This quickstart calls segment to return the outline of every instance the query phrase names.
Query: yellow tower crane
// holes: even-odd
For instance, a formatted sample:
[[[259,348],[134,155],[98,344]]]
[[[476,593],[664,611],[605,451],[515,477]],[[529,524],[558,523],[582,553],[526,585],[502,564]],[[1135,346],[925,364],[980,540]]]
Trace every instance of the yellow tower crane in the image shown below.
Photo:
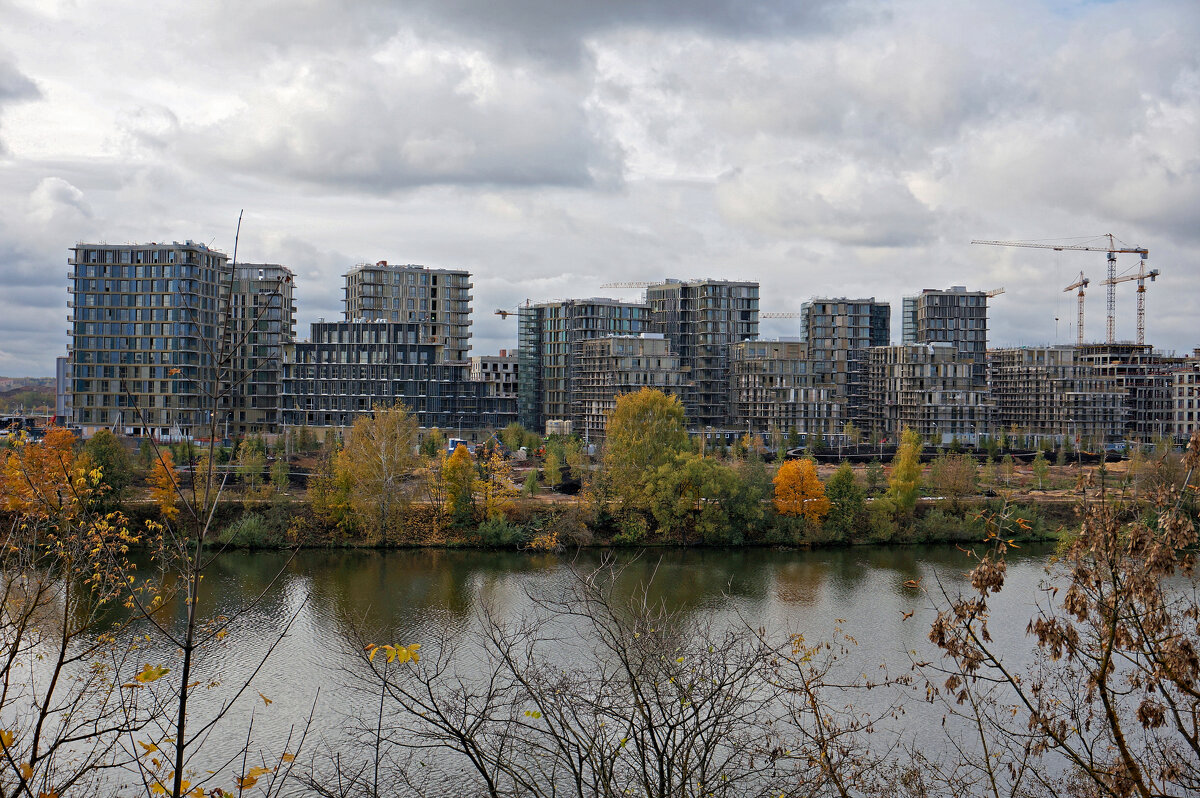
[[[1145,291],[1145,281],[1147,277],[1153,282],[1160,273],[1159,269],[1153,269],[1147,272],[1144,264],[1141,264],[1137,273],[1116,277],[1111,277],[1105,280],[1103,284],[1109,286],[1110,290],[1117,284],[1137,279],[1137,344],[1144,345]]]
[[[1107,286],[1107,343],[1113,343],[1115,338],[1115,298],[1116,256],[1123,253],[1138,254],[1143,262],[1148,258],[1148,250],[1144,248],[1119,246],[1118,241],[1111,233],[1099,237],[1108,239],[1108,247],[1098,246],[1048,243],[1037,241],[1016,241],[972,240],[972,244],[1052,249],[1057,251],[1072,250],[1107,252],[1107,279],[1103,284]]]

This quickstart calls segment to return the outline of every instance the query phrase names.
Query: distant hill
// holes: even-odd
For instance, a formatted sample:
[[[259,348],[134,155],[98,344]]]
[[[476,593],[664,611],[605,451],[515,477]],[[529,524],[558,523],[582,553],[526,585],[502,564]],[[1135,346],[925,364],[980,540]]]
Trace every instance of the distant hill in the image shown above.
[[[0,395],[7,394],[13,391],[22,390],[48,390],[53,391],[55,387],[55,377],[14,377],[0,376]]]

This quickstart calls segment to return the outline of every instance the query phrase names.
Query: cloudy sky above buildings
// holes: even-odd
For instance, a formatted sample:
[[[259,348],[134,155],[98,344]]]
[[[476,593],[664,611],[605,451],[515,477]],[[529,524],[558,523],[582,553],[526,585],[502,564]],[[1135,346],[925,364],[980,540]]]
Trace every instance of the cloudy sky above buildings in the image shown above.
[[[811,296],[873,296],[893,303],[925,287],[1007,288],[991,305],[991,345],[1073,342],[1075,303],[1062,289],[1082,270],[1097,283],[1104,277],[1104,254],[971,246],[971,238],[1085,242],[1105,232],[1147,249],[1164,276],[1147,290],[1147,340],[1167,350],[1200,347],[1200,6],[1192,0],[1100,3],[819,0],[398,0],[163,3],[0,0],[0,374],[49,374],[66,344],[66,250],[78,241],[135,242],[194,239],[231,253],[239,209],[246,209],[238,259],[284,263],[296,270],[301,338],[312,320],[339,316],[343,273],[357,262],[382,260],[470,270],[474,276],[474,353],[514,346],[515,322],[491,314],[524,301],[615,294],[636,298],[636,289],[603,289],[607,282],[702,277],[760,280],[763,311],[795,311]],[[1118,285],[1117,337],[1134,338],[1134,287]],[[1104,290],[1095,286],[1088,300],[1088,339],[1104,334]],[[763,336],[796,335],[795,320],[764,321]],[[1136,257],[1124,256],[1118,271],[1136,270]]]

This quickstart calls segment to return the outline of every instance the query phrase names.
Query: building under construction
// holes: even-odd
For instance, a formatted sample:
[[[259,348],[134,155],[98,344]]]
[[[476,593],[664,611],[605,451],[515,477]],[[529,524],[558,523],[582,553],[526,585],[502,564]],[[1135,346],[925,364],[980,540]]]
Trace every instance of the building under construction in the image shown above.
[[[520,424],[531,430],[545,430],[549,421],[569,421],[574,415],[576,367],[584,341],[611,335],[636,335],[648,330],[650,312],[647,305],[606,298],[591,298],[522,305],[518,310],[518,410]]]
[[[805,344],[794,340],[761,340],[736,343],[729,347],[732,422],[736,428],[757,433],[794,432],[807,436],[829,437],[842,431],[846,414],[844,394],[815,365]]]
[[[887,302],[876,302],[875,297],[854,299],[842,298],[815,298],[802,304],[801,341],[806,344],[816,384],[833,384],[833,403],[843,414],[832,424],[839,430],[849,421],[864,427],[867,419],[867,370],[870,348],[890,344],[891,307]]]
[[[574,431],[589,441],[605,437],[608,414],[615,408],[618,396],[648,388],[678,396],[683,386],[683,375],[679,367],[679,358],[671,352],[667,341],[659,334],[617,335],[583,341],[576,369],[574,397]]]
[[[1173,434],[1172,393],[1171,371],[1183,363],[1182,359],[1155,352],[1150,345],[1125,342],[1085,344],[1078,347],[1079,362],[1093,367],[1097,375],[1114,383],[1117,390],[1125,395],[1124,435],[1126,439],[1142,442],[1151,442]]]
[[[689,380],[682,399],[691,429],[722,428],[729,426],[729,346],[738,342],[757,339],[759,329],[759,286],[758,282],[703,279],[688,281],[671,280],[647,287],[646,299],[652,311],[653,331],[664,334]]]
[[[987,387],[978,385],[975,379],[975,359],[970,351],[962,351],[951,341],[923,344],[904,344],[872,348],[868,380],[871,432],[893,440],[907,427],[928,439],[946,442],[954,440],[973,442],[989,431],[991,412]]]
[[[998,430],[1016,430],[1020,435],[1039,440],[1047,439],[1058,445],[1068,438],[1077,446],[1099,446],[1122,439],[1125,414],[1125,394],[1118,387],[1115,379],[1098,371],[1093,365],[1081,362],[1076,346],[1063,346],[1004,348],[989,351],[988,370],[993,410],[993,426]]]

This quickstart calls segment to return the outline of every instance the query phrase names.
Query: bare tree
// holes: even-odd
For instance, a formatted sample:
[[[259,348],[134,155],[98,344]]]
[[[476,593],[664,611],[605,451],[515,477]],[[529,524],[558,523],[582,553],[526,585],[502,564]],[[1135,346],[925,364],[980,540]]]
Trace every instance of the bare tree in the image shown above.
[[[421,647],[367,644],[358,683],[364,693],[376,684],[377,712],[363,729],[357,749],[370,755],[353,763],[341,751],[331,752],[328,768],[313,775],[310,786],[325,795],[437,793],[451,772],[460,790],[491,796],[622,796],[868,795],[896,782],[896,769],[884,766],[894,749],[896,738],[871,739],[869,732],[894,705],[872,714],[854,708],[850,690],[872,686],[859,677],[835,686],[830,680],[848,639],[810,646],[801,637],[751,628],[740,622],[671,612],[650,599],[650,585],[642,585],[632,598],[618,598],[619,570],[609,565],[588,573],[575,572],[569,587],[556,597],[533,596],[533,612],[510,620],[484,609],[473,629]],[[826,702],[829,696],[847,703],[839,708]],[[471,786],[463,785],[463,770],[472,774]]]

